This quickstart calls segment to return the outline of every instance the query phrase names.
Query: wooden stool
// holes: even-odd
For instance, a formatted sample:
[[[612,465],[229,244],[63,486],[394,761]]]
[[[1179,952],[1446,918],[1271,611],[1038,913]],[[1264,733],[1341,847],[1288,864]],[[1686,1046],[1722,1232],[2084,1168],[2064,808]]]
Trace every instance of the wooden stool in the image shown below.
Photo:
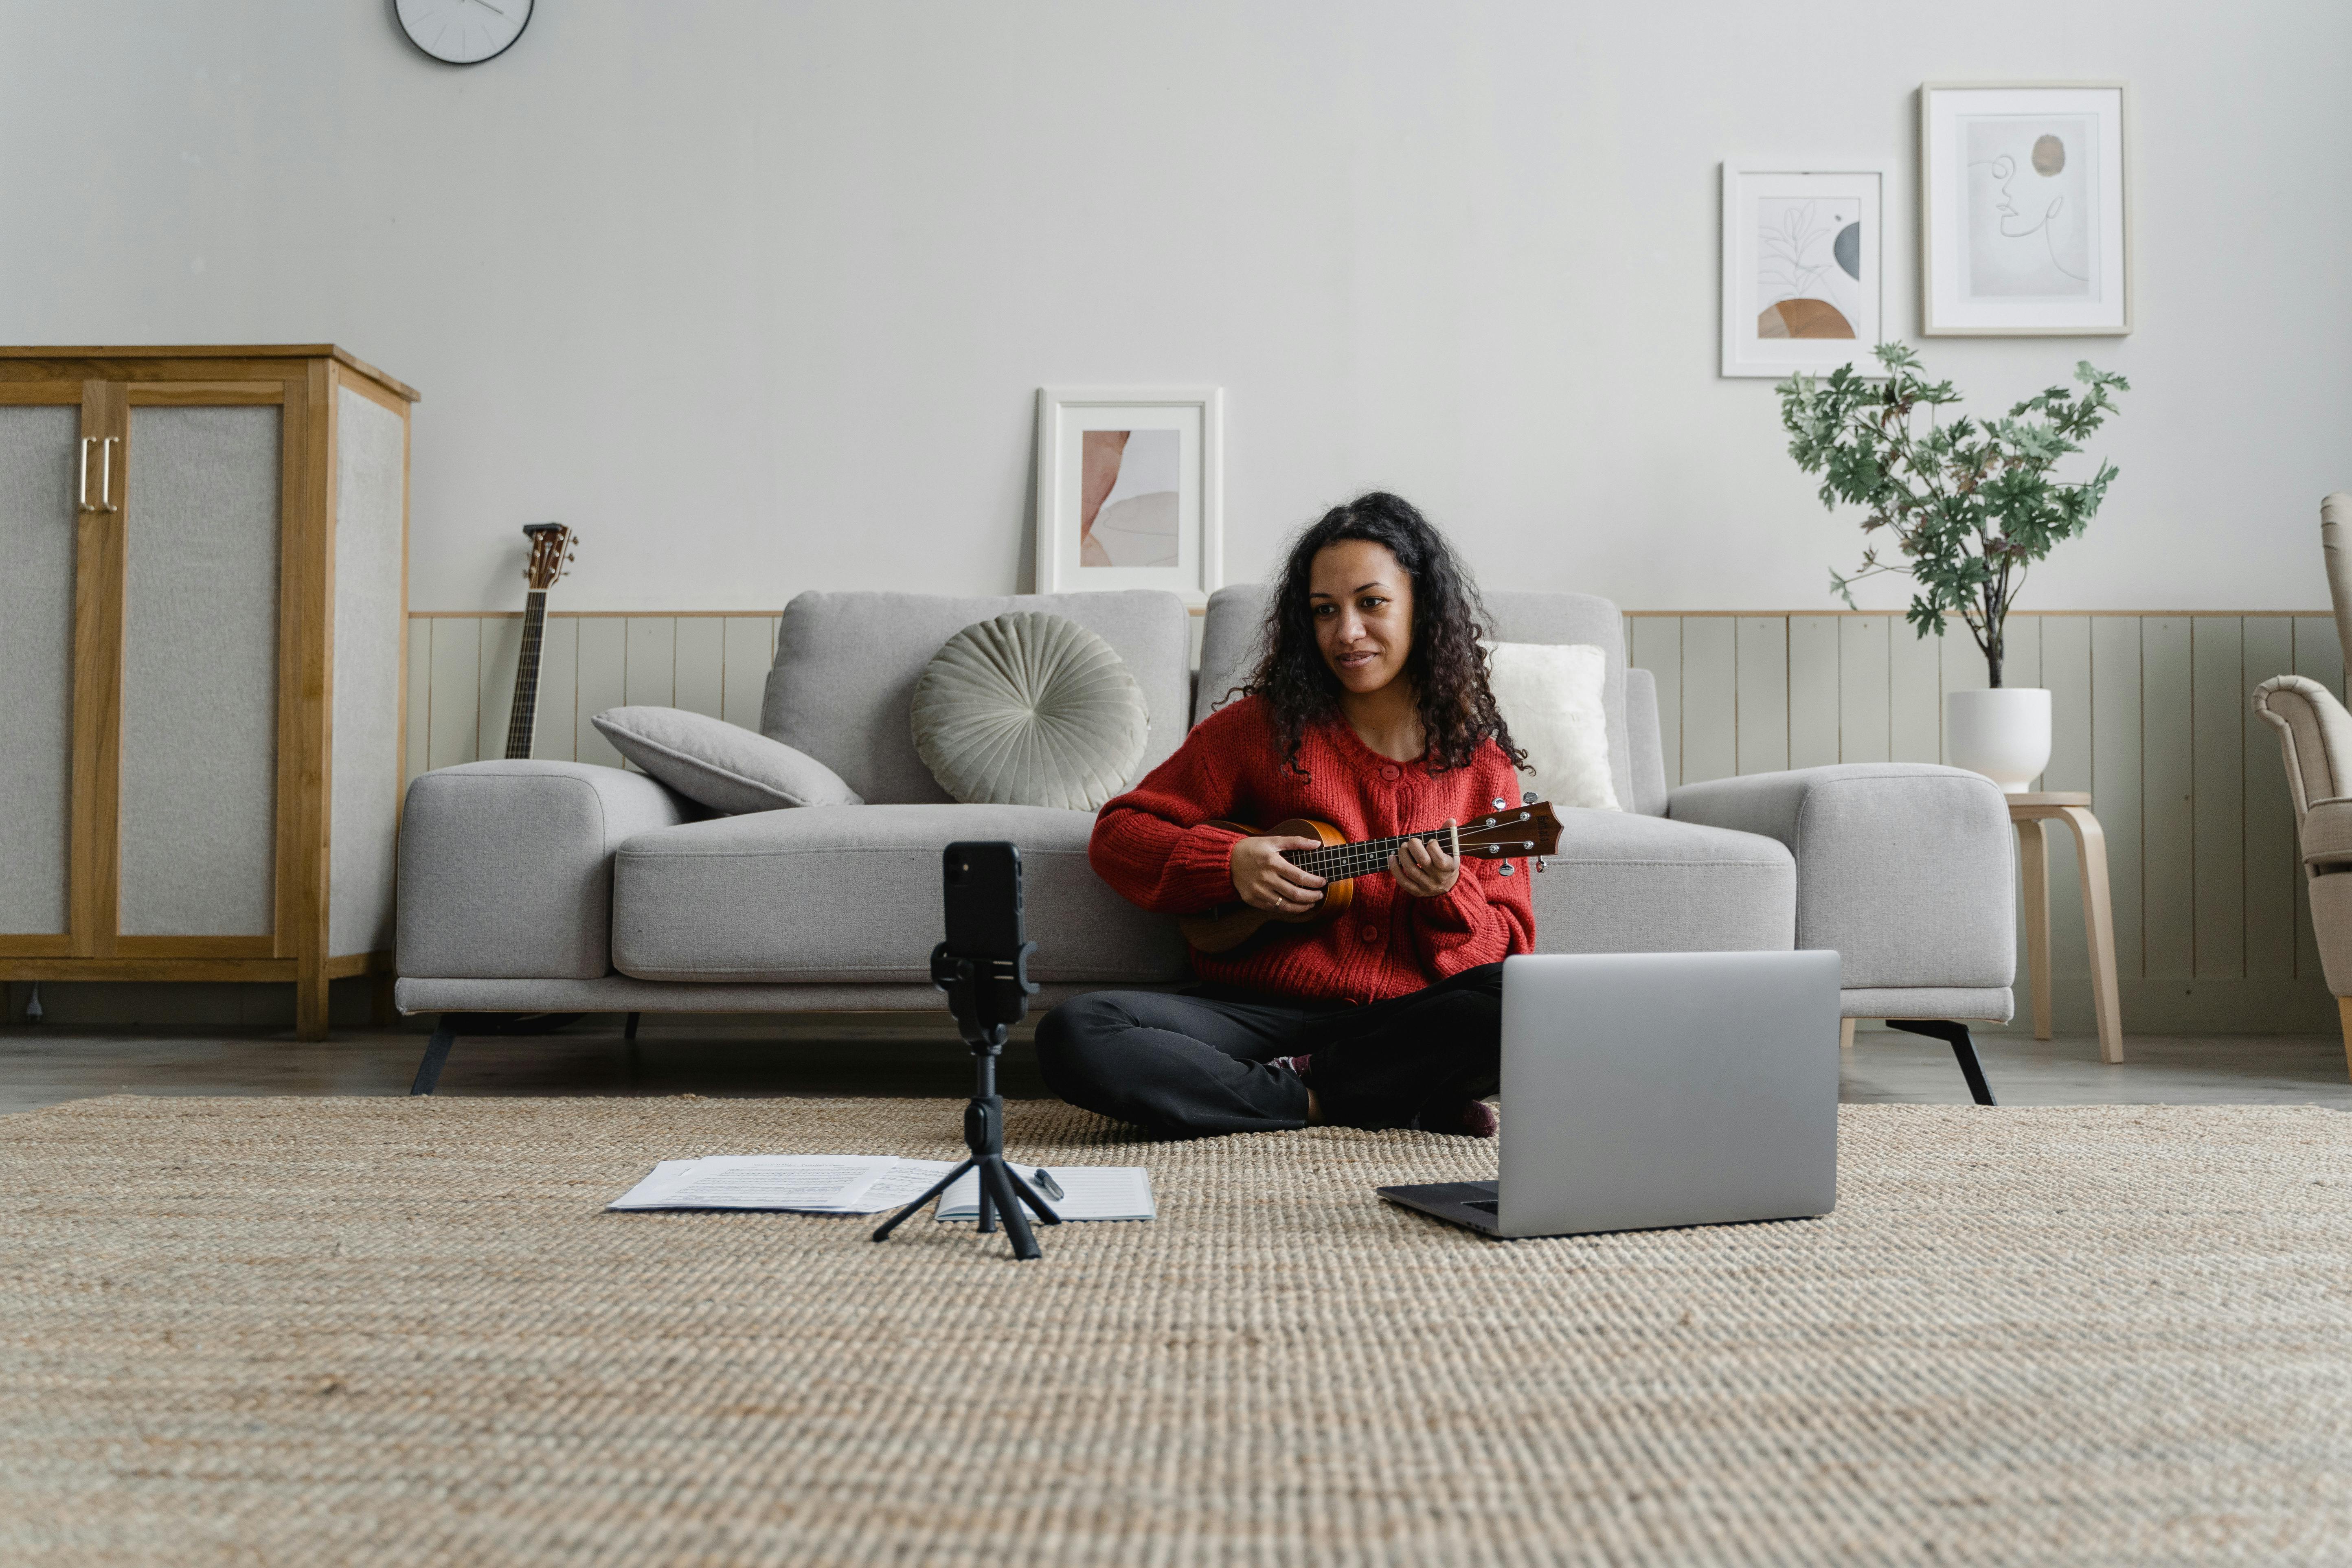
[[[2076,845],[2098,1036],[2103,1061],[2113,1064],[2124,1061],[2111,898],[2103,830],[2090,809],[2092,796],[2082,793],[2014,793],[2007,795],[2011,818],[2018,830],[2034,1036],[2038,1040],[2051,1037],[2052,994],[2047,822],[2063,820],[2073,833]]]

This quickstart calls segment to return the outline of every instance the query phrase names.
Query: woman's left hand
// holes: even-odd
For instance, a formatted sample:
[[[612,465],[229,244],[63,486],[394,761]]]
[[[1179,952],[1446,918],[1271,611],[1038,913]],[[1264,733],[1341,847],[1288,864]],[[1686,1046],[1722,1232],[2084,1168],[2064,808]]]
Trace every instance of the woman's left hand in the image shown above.
[[[1409,839],[1392,853],[1388,868],[1396,883],[1407,895],[1417,898],[1441,897],[1453,888],[1459,877],[1460,860],[1436,845],[1419,839]],[[1449,828],[1455,825],[1450,818],[1446,825]]]

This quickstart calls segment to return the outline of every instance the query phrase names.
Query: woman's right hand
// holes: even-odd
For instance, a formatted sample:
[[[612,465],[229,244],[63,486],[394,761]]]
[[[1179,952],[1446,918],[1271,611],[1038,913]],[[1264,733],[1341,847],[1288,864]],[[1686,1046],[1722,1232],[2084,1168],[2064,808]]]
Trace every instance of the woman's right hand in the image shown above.
[[[1322,900],[1327,879],[1307,872],[1283,858],[1286,851],[1323,847],[1319,840],[1297,837],[1259,836],[1237,839],[1230,852],[1231,881],[1244,905],[1276,913],[1298,913],[1310,909]]]

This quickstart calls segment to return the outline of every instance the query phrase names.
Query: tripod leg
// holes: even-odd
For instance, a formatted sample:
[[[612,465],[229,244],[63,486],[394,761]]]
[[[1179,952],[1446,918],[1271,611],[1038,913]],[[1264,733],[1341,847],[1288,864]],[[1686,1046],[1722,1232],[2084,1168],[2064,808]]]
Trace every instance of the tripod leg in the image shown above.
[[[1006,1173],[1014,1195],[1020,1199],[1034,1212],[1038,1222],[1053,1225],[1063,1223],[1061,1216],[1023,1179],[1016,1169],[1007,1162]]]
[[[996,1228],[996,1202],[995,1188],[988,1175],[988,1156],[976,1156],[974,1163],[979,1168],[977,1228],[979,1234],[992,1234]]]
[[[937,1181],[932,1187],[895,1214],[877,1229],[871,1239],[877,1242],[884,1242],[899,1224],[941,1194],[956,1180],[975,1164],[975,1160],[968,1159]]]
[[[1041,1258],[1042,1253],[1032,1233],[1023,1205],[1013,1194],[1013,1178],[1000,1156],[986,1156],[980,1161],[980,1170],[983,1193],[994,1188],[1015,1258],[1026,1260]]]

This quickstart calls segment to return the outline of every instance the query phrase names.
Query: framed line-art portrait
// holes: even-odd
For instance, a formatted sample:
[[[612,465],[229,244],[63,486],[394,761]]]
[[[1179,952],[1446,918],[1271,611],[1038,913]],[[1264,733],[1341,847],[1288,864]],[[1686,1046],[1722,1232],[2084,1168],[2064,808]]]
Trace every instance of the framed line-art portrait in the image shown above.
[[[1887,170],[1867,163],[1785,162],[1724,163],[1722,174],[1722,374],[1727,377],[1824,374],[1846,363],[1865,374],[1878,373],[1871,350],[1887,336],[1883,323],[1883,217]]]
[[[1176,592],[1196,606],[1222,582],[1222,389],[1041,389],[1037,396],[1036,584],[1038,593],[1155,588]]]
[[[2123,83],[1930,83],[1921,87],[1921,262],[1923,335],[2119,335],[2131,331],[2129,125],[2126,89]]]

